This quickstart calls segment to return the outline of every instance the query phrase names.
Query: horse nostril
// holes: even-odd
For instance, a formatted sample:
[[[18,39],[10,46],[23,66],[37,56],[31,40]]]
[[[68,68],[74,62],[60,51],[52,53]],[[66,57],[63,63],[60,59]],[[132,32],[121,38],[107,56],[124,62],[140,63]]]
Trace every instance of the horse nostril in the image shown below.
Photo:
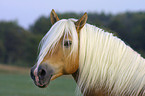
[[[39,74],[38,72],[40,79],[44,79],[45,75],[46,75],[46,71],[44,69],[40,69],[42,70],[39,70]]]
[[[41,74],[41,76],[45,76],[46,74],[45,70],[42,69]]]

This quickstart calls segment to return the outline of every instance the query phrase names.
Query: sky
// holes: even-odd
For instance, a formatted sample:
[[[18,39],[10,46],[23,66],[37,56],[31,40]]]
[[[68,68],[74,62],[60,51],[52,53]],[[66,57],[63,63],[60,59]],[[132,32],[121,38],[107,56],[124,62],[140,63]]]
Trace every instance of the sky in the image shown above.
[[[145,13],[145,0],[0,0],[0,21],[17,21],[19,25],[25,28],[26,29],[28,29],[30,25],[34,24],[37,19],[41,16],[50,16],[50,13],[53,8],[56,12],[62,12],[60,13],[69,12],[75,12],[79,13],[84,12],[95,12],[99,13],[104,12],[107,14],[110,13],[114,14],[121,13],[129,11],[134,12],[140,11],[144,11]]]

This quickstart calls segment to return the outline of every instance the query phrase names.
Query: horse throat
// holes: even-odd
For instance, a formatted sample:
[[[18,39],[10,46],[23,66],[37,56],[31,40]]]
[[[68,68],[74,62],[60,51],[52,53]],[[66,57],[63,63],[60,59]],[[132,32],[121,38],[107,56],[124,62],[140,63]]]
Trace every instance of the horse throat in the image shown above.
[[[72,75],[73,77],[76,82],[77,83],[79,75],[79,69],[74,73]]]

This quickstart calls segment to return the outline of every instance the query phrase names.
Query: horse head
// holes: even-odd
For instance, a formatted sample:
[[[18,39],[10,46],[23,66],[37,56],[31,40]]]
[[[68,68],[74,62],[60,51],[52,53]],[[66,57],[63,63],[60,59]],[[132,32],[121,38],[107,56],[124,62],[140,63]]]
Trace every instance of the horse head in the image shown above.
[[[52,10],[50,16],[51,22],[53,26],[51,28],[46,35],[42,40],[40,46],[40,52],[39,54],[37,63],[31,68],[31,77],[34,81],[37,86],[43,88],[47,86],[51,80],[53,80],[63,75],[71,74],[75,73],[78,69],[79,65],[79,51],[78,53],[79,45],[79,33],[82,28],[86,23],[87,19],[87,15],[86,13],[78,20],[65,20],[67,19],[60,20],[54,10]],[[59,21],[63,21],[68,23],[63,24]],[[70,32],[73,31],[75,32]],[[57,32],[58,31],[60,32]]]

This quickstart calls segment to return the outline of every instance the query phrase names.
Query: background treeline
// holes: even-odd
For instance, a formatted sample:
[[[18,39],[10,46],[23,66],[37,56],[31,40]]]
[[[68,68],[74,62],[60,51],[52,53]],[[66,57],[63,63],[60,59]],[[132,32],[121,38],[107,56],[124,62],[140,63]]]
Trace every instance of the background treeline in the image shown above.
[[[17,22],[13,21],[8,22],[4,21],[0,21],[0,63],[5,64],[10,64],[22,66],[31,66],[35,64],[33,63],[36,63],[38,52],[38,46],[41,39],[49,29],[52,26],[50,22],[50,17],[41,16],[34,24],[29,27],[29,30],[27,30],[18,25]],[[102,28],[107,31],[112,32],[124,41],[129,45],[135,50],[140,53],[144,58],[145,56],[145,12],[128,12],[124,13],[115,15],[102,13],[88,13],[88,23],[95,25],[98,27]],[[61,19],[64,18],[79,18],[84,14],[68,13],[64,13],[62,14],[58,13],[58,14]]]

